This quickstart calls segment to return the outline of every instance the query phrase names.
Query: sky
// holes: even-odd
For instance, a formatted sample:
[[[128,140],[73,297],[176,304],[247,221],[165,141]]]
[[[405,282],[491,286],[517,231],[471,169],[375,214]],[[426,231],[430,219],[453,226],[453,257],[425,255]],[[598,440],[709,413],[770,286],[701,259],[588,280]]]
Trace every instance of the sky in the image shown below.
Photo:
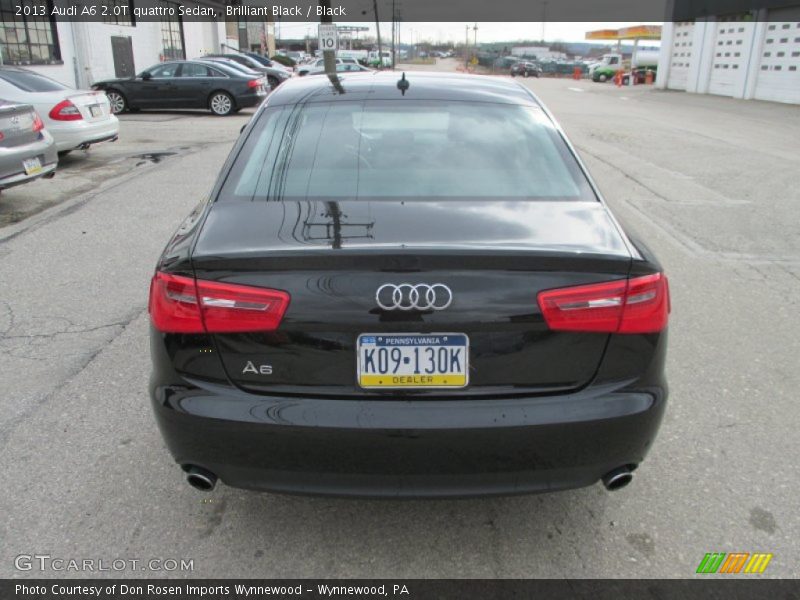
[[[600,22],[477,22],[477,39],[478,43],[544,38],[548,42],[560,41],[571,42],[585,41],[585,32],[602,29],[614,29],[640,24],[661,25],[657,22],[610,22],[606,23]],[[406,44],[419,41],[463,43],[466,37],[466,26],[470,26],[470,43],[474,43],[475,33],[472,28],[476,23],[454,22],[426,23],[416,22],[402,22],[401,27],[401,41]],[[279,38],[301,38],[307,35],[316,37],[317,23],[285,22],[279,25]],[[363,35],[375,36],[375,24],[337,22],[337,25],[369,26],[370,30]],[[391,36],[391,23],[381,23],[381,37]],[[654,45],[649,40],[646,45]]]

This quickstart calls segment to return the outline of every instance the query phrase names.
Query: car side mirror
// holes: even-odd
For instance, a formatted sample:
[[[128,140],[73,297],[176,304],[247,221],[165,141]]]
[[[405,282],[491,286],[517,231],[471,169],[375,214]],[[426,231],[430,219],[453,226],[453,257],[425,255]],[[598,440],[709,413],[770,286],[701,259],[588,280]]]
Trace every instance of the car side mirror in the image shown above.
[[[152,77],[152,75],[148,72],[146,72],[141,75],[142,80],[147,81],[151,79]]]

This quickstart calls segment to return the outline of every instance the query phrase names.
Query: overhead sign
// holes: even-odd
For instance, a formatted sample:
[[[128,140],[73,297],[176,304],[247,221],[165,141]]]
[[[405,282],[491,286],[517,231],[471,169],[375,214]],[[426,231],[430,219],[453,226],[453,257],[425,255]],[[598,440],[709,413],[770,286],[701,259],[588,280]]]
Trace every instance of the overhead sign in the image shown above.
[[[643,39],[653,40],[660,39],[662,30],[661,26],[643,25],[636,25],[638,26],[627,27],[619,29],[609,29],[586,32],[585,39],[590,40],[620,40]]]
[[[318,27],[319,49],[325,51],[336,51],[338,47],[338,34],[336,24],[320,24]]]

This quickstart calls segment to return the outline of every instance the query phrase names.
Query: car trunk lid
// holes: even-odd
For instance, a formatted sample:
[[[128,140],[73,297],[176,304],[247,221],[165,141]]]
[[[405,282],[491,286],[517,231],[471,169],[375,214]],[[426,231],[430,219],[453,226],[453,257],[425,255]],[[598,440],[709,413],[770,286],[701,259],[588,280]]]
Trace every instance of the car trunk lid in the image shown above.
[[[66,99],[70,101],[79,110],[81,115],[85,121],[90,122],[100,121],[109,119],[111,114],[110,105],[107,97],[104,92],[86,92],[68,96]]]
[[[277,331],[214,334],[215,347],[232,382],[248,391],[273,394],[354,397],[394,393],[398,390],[363,389],[357,384],[357,340],[363,334],[458,333],[469,339],[469,386],[462,389],[403,389],[404,394],[491,396],[506,394],[554,393],[574,390],[589,383],[601,362],[608,334],[549,331],[536,302],[540,290],[626,278],[631,259],[626,242],[603,205],[597,202],[440,201],[381,201],[219,202],[212,207],[191,258],[198,279],[284,290],[292,296],[289,307]],[[452,291],[452,302],[445,310],[385,310],[376,303],[376,291],[385,284],[418,286],[445,285]]]
[[[34,123],[36,118],[36,114],[33,108],[29,105],[20,104],[0,103],[0,130],[2,137],[0,144],[3,147],[9,148],[29,144],[39,139],[40,135],[39,131],[34,129]]]

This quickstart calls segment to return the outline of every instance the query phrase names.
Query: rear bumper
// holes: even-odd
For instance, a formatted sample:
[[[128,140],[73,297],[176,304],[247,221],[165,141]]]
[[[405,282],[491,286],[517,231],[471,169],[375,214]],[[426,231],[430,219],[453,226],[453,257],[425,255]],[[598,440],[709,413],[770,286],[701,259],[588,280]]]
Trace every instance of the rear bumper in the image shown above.
[[[235,97],[235,103],[238,108],[247,108],[259,105],[265,100],[268,95],[268,91],[263,93],[247,93],[239,95]]]
[[[0,189],[5,189],[31,181],[37,179],[55,171],[57,165],[56,161],[51,163],[42,165],[42,170],[35,174],[31,175],[26,174],[24,171],[9,175],[0,178]]]
[[[54,171],[57,166],[58,158],[53,139],[48,132],[43,131],[39,139],[29,144],[10,148],[0,148],[0,189],[5,189],[37,179]],[[23,160],[38,157],[42,167],[38,173],[29,175],[24,171]]]
[[[190,386],[151,386],[151,397],[156,419],[171,453],[180,465],[197,465],[212,471],[225,483],[235,487],[290,493],[388,497],[443,497],[544,492],[592,485],[610,470],[622,465],[639,465],[655,439],[666,403],[666,387],[633,390],[621,384],[591,387],[575,394],[549,397],[467,400],[348,400],[276,397],[249,394],[232,387],[187,382]]]
[[[79,147],[85,144],[93,144],[116,139],[119,133],[119,121],[113,114],[110,119],[92,122],[78,121],[66,122],[62,127],[48,126],[55,141],[58,152],[68,151]]]

